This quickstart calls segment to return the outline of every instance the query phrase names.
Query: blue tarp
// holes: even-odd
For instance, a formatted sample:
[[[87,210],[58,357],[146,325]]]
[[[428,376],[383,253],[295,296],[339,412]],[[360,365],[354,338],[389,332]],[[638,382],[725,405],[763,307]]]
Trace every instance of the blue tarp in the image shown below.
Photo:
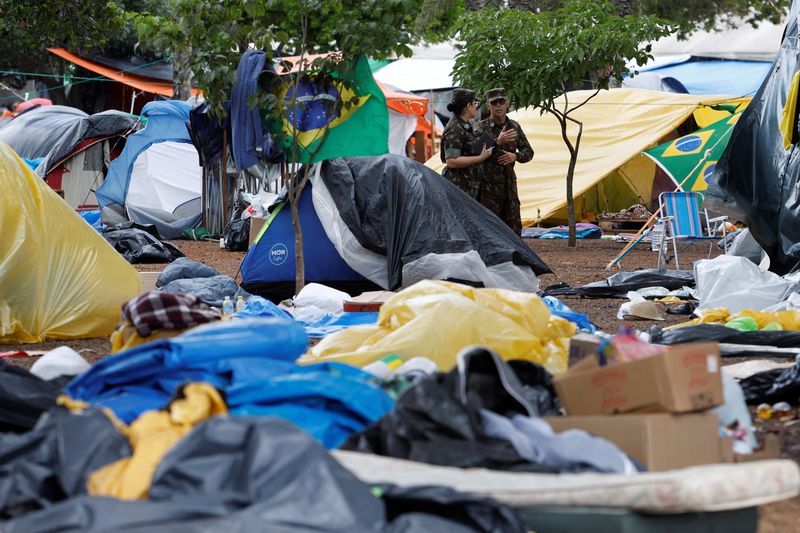
[[[580,330],[588,331],[590,333],[596,333],[596,328],[590,321],[588,315],[574,311],[562,302],[556,298],[551,296],[544,296],[542,298],[552,314],[570,321],[576,324]]]
[[[690,94],[711,95],[753,96],[771,70],[772,62],[766,62],[729,60],[710,60],[708,61],[689,61],[646,71],[655,73],[662,77],[671,77],[676,79],[684,85]]]
[[[563,225],[550,228],[529,227],[522,230],[522,238],[551,239],[568,239],[569,227]],[[602,229],[597,225],[589,223],[576,223],[576,238],[581,239],[598,239],[602,237],[603,233]]]
[[[175,338],[153,342],[103,359],[67,386],[66,393],[73,398],[111,409],[123,422],[130,423],[144,411],[163,408],[180,386],[188,382],[206,382],[223,391],[233,414],[272,415],[286,418],[308,432],[329,448],[338,446],[351,433],[362,429],[391,410],[393,402],[369,374],[343,364],[296,365],[295,361],[307,348],[308,338],[301,323],[286,319],[270,317],[218,322],[199,327]]]

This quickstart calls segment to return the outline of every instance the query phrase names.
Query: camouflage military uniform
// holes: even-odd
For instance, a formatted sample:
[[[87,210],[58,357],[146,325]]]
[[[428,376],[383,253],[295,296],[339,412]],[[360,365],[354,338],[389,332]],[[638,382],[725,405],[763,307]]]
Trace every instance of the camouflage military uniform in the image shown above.
[[[474,156],[481,154],[473,150],[471,145],[480,137],[480,132],[469,123],[458,116],[453,116],[444,129],[441,142],[441,158],[444,163],[446,159],[464,156]],[[479,199],[482,176],[482,163],[462,168],[455,168],[444,167],[442,175],[474,199]]]
[[[483,181],[480,193],[479,201],[494,213],[519,235],[522,229],[517,182],[513,164],[503,165],[497,162],[502,151],[517,153],[517,162],[522,163],[530,161],[534,154],[532,148],[520,126],[517,122],[507,118],[505,124],[497,124],[491,116],[480,123],[481,130],[486,132],[497,138],[504,126],[508,129],[513,128],[517,134],[516,141],[500,145],[494,149],[492,156],[483,162]]]

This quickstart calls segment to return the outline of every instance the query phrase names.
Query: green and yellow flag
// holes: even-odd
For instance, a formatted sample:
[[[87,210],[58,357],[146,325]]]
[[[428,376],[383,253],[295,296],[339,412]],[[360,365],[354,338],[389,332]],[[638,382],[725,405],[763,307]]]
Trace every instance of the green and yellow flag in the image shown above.
[[[314,162],[340,157],[381,155],[388,153],[389,122],[385,96],[374,79],[366,56],[360,55],[338,72],[333,73],[334,83],[320,83],[312,70],[306,74],[298,85],[294,86],[287,83],[278,93],[278,98],[286,100],[289,110],[282,124],[282,131],[287,141],[286,146],[289,157],[303,163]],[[292,157],[292,145],[296,140],[297,146],[296,157]]]
[[[693,133],[654,147],[643,152],[657,163],[683,191],[704,191],[707,187],[708,181],[712,176],[718,160],[728,143],[734,127],[741,115],[740,111]]]

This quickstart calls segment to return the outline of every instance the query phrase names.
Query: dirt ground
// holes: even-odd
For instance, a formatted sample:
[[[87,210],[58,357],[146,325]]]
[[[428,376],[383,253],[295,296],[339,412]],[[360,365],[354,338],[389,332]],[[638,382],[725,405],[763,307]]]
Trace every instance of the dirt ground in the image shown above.
[[[625,245],[608,239],[579,241],[576,249],[568,249],[566,241],[558,240],[547,241],[531,240],[527,242],[555,273],[542,276],[539,283],[542,288],[562,282],[575,286],[604,279],[616,271],[605,271],[606,264],[614,258]],[[207,264],[221,273],[236,277],[244,253],[223,251],[215,242],[174,241],[188,258]],[[592,299],[576,297],[562,297],[562,301],[576,311],[587,314],[595,325],[605,332],[614,332],[626,323],[616,319],[617,311],[625,299]],[[797,522],[800,517],[800,498],[761,507],[759,525],[759,533],[781,533],[797,530]],[[111,343],[105,338],[64,342],[49,342],[33,345],[0,345],[0,352],[17,351],[45,351],[66,344],[79,352],[92,363],[109,353]],[[778,421],[756,422],[757,431],[777,433],[781,438],[782,456],[800,461],[800,420],[786,422]],[[640,244],[621,261],[622,270],[630,271],[656,267],[656,254],[649,249],[649,244]],[[690,268],[692,261],[708,257],[708,248],[704,245],[698,245],[680,253],[682,268]],[[664,322],[640,321],[632,323],[637,329],[648,330],[652,324],[666,325],[685,321],[689,317],[677,315],[667,315]],[[37,357],[15,357],[6,360],[28,368]],[[135,265],[138,271],[160,271],[166,265]],[[726,359],[723,364],[738,362],[743,359]],[[674,262],[668,266],[674,269]]]

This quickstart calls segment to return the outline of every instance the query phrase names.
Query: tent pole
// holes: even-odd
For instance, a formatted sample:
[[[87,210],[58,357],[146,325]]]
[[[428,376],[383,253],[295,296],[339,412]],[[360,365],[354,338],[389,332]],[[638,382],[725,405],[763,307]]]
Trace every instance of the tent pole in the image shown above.
[[[131,103],[130,112],[128,113],[133,114],[135,101],[138,95],[137,94],[136,90],[133,90],[132,93]]]
[[[435,126],[435,117],[434,96],[433,89],[429,89],[429,99],[428,103],[430,110],[431,134],[431,156],[436,153],[435,146],[436,133]]]

